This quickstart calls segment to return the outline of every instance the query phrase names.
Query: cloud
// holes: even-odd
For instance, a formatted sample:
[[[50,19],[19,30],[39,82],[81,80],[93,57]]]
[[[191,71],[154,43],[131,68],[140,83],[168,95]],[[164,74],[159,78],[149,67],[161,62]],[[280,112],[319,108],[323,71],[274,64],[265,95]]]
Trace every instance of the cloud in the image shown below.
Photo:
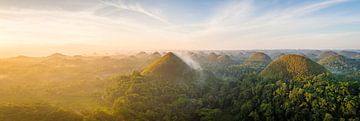
[[[252,29],[269,26],[273,25],[277,25],[294,22],[294,21],[302,19],[301,17],[311,14],[322,9],[330,7],[334,5],[350,1],[348,0],[329,0],[307,4],[294,6],[288,6],[284,8],[279,7],[279,8],[274,7],[269,10],[257,11],[260,6],[254,5],[254,0],[245,0],[238,2],[229,4],[217,14],[213,17],[207,25],[210,28],[217,28],[221,29],[222,28],[226,30],[232,30],[232,28],[237,28],[238,30],[242,30]],[[214,27],[214,23],[218,23],[219,25],[215,25]],[[263,14],[258,14],[261,12]],[[310,19],[313,17],[309,17]]]
[[[105,5],[114,7],[120,10],[126,10],[139,13],[140,14],[142,14],[166,24],[170,24],[170,22],[161,15],[161,11],[158,9],[152,9],[150,10],[145,8],[139,3],[124,2],[127,0],[100,0],[102,4],[103,3]]]
[[[0,9],[24,9],[43,10],[56,10],[75,11],[81,11],[86,10],[90,8],[96,7],[99,2],[97,1],[99,0],[0,0]]]
[[[337,13],[343,11],[334,11],[330,14],[323,13],[317,14],[320,11],[343,3],[352,2],[348,0],[329,0],[297,2],[282,6],[275,2],[270,7],[265,7],[253,0],[236,0],[221,4],[216,4],[217,8],[215,12],[203,11],[203,14],[212,14],[204,20],[206,22],[200,23],[190,21],[185,24],[175,24],[171,20],[184,18],[171,18],[171,16],[165,16],[172,13],[171,9],[164,10],[162,7],[156,7],[142,3],[141,1],[119,0],[103,0],[96,2],[96,7],[80,11],[32,9],[27,8],[5,9],[0,9],[0,47],[11,46],[15,47],[19,44],[32,46],[35,43],[47,45],[67,45],[72,44],[79,45],[83,45],[82,48],[111,49],[220,49],[241,49],[264,48],[308,48],[318,46],[322,43],[329,42],[332,43],[320,45],[324,48],[347,47],[354,48],[360,44],[355,44],[360,37],[359,30],[345,28],[351,24],[360,25],[360,16]],[[113,17],[108,14],[120,14],[120,17]],[[95,13],[102,9],[100,16]],[[335,28],[338,26],[344,27],[342,29]],[[347,38],[347,40],[342,40],[342,38]]]
[[[324,28],[339,25],[343,25],[355,23],[359,23],[359,17],[343,16],[339,17],[339,15],[335,12],[330,15],[325,14],[319,15],[314,15],[314,13],[320,10],[334,6],[342,3],[349,2],[349,0],[331,0],[301,4],[294,4],[290,6],[283,7],[275,6],[270,9],[261,10],[261,6],[257,5],[251,0],[245,0],[243,1],[237,2],[226,5],[220,12],[210,19],[209,22],[202,25],[205,29],[193,33],[195,40],[206,41],[212,43],[224,43],[224,41],[232,41],[228,43],[242,46],[245,43],[268,43],[265,41],[271,41],[280,37],[295,34],[300,34],[305,36],[309,33],[320,33],[324,34]],[[264,45],[271,47],[273,43],[269,43]],[[293,40],[289,39],[287,40],[291,42]],[[326,33],[330,35],[334,33]],[[325,40],[327,38],[321,38]]]
[[[211,18],[209,24],[212,25],[220,24],[224,24],[228,22],[234,22],[237,20],[243,20],[245,19],[254,11],[253,0],[243,0],[241,1],[234,1],[230,2],[223,7],[223,9],[220,9],[219,12],[215,13],[215,16]]]
[[[11,53],[11,55],[22,54],[39,55],[33,53],[39,53],[44,55],[56,52],[73,53],[93,52],[129,50],[152,49],[179,49],[188,47],[186,43],[173,38],[175,33],[165,31],[161,29],[148,27],[142,23],[133,22],[127,19],[129,18],[115,19],[94,15],[92,11],[82,11],[74,12],[57,10],[59,11],[50,11],[27,9],[13,9],[9,10],[0,10],[0,45],[1,51]],[[68,46],[70,45],[78,45],[76,46]],[[39,52],[40,50],[44,52]]]

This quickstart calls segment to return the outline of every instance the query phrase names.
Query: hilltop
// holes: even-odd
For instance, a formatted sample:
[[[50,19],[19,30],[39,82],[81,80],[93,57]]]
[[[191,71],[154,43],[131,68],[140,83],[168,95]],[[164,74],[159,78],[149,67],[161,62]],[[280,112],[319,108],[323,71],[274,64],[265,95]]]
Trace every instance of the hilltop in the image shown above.
[[[232,63],[232,60],[230,56],[228,55],[221,55],[216,59],[221,63],[226,63],[224,64]]]
[[[359,59],[360,55],[360,53],[358,52],[353,51],[349,51],[343,50],[344,51],[340,51],[339,53],[344,56],[348,58],[357,59]]]
[[[254,52],[256,53],[252,53],[248,59],[247,59],[245,63],[248,64],[252,65],[253,64],[261,64],[266,65],[270,63],[271,61],[271,57],[270,57],[264,53],[260,52]]]
[[[339,54],[333,51],[325,51],[321,53],[320,53],[318,58],[321,60],[322,59],[326,58],[330,56],[334,56],[339,55]]]
[[[345,73],[355,71],[358,69],[358,65],[355,60],[351,59],[341,55],[332,55],[330,56],[329,56],[320,60],[319,63],[320,64],[324,66],[328,69],[334,73]]]
[[[189,78],[193,73],[195,71],[180,58],[173,53],[171,52],[169,52],[163,56],[146,67],[141,73],[142,75],[147,76],[155,77],[168,80],[181,80]]]
[[[261,72],[261,76],[268,79],[290,79],[294,77],[301,76],[309,76],[316,75],[329,72],[324,68],[324,67],[309,59],[303,56],[291,54],[289,55],[285,55],[280,57],[272,62]]]
[[[161,56],[162,55],[158,52],[155,52],[153,53],[149,55],[148,54],[148,59],[153,60],[159,59]]]
[[[209,54],[207,58],[208,58],[209,61],[217,61],[217,60],[219,56],[218,54],[217,56],[217,54],[213,52]]]

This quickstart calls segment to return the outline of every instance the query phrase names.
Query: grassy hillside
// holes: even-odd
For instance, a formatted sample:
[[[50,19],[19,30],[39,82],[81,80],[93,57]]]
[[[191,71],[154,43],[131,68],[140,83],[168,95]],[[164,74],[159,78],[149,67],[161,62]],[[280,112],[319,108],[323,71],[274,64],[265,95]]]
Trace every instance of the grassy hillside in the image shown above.
[[[324,68],[324,67],[303,56],[297,55],[284,55],[275,60],[268,65],[261,73],[261,74],[264,78],[277,79],[290,79],[294,77],[301,76],[309,76],[316,75],[329,72]]]
[[[324,52],[320,53],[318,57],[320,60],[328,57],[331,56],[339,55],[339,54],[333,51],[322,51]]]
[[[331,72],[336,73],[342,74],[351,72],[356,71],[359,69],[359,65],[356,61],[356,60],[351,59],[341,55],[331,55],[333,56],[329,56],[320,60],[319,63],[320,64],[324,66],[331,71]]]
[[[37,58],[22,56],[4,59],[0,59],[0,121],[134,121],[242,121],[275,120],[283,121],[292,120],[344,120],[355,121],[359,120],[360,90],[360,74],[359,70],[353,70],[345,75],[331,74],[322,74],[328,72],[324,67],[301,55],[284,55],[274,60],[266,67],[265,63],[271,60],[263,53],[257,53],[253,51],[240,52],[245,54],[239,54],[239,51],[207,51],[205,52],[188,52],[189,56],[182,54],[166,53],[161,57],[159,53],[150,54],[142,52],[132,56],[69,56],[61,54],[54,54],[50,56]],[[350,67],[348,58],[341,56],[330,56],[320,63],[336,67]],[[267,53],[305,53],[302,51],[263,51]],[[196,61],[201,66],[195,70],[186,64],[195,65]],[[211,61],[208,57],[216,53],[216,60]],[[250,53],[254,55],[247,59]],[[186,63],[181,59],[186,59]]]
[[[189,66],[180,58],[178,56],[171,52],[168,53],[159,59],[155,61],[149,65],[145,68],[143,70],[141,73],[142,75],[160,78],[162,79],[173,80],[183,80],[190,77],[192,74],[194,70]]]
[[[248,64],[262,64],[266,65],[270,63],[271,61],[271,57],[270,57],[264,53],[260,52],[254,52],[256,53],[252,53],[248,59],[247,59],[245,63]]]

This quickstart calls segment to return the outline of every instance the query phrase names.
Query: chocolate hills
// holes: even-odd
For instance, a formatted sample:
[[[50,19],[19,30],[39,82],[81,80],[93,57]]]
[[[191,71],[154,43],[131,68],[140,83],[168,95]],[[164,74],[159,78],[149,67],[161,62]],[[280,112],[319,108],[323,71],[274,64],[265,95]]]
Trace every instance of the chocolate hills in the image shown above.
[[[67,57],[69,56],[59,53],[55,53],[53,54],[48,56],[45,58],[52,59],[62,59]]]
[[[319,63],[328,69],[333,73],[346,73],[358,70],[359,66],[355,60],[351,59],[341,55],[333,55],[329,56],[320,60]]]
[[[284,53],[276,53],[278,54],[274,54],[272,57],[272,59],[275,59],[284,55],[287,55]]]
[[[161,54],[159,52],[155,52],[150,55],[152,56],[161,57]]]
[[[146,67],[141,73],[141,74],[145,76],[154,77],[159,79],[172,80],[184,80],[192,78],[193,74],[194,74],[194,70],[188,65],[180,58],[178,56],[171,52],[169,52],[163,56]]]
[[[343,50],[344,51],[340,51],[339,53],[344,56],[348,58],[357,59],[359,59],[360,55],[360,53],[358,52],[353,51],[349,51]]]
[[[228,55],[221,55],[216,59],[221,63],[227,64],[232,63],[232,60],[230,56]]]
[[[248,59],[246,60],[245,64],[251,65],[256,64],[266,65],[270,63],[271,61],[271,57],[270,57],[264,53],[260,52],[254,52],[256,53],[252,53]]]
[[[318,58],[320,59],[320,60],[328,57],[331,56],[340,55],[338,53],[331,51],[325,51],[321,53],[320,53]]]
[[[158,52],[155,52],[153,53],[149,55],[148,54],[148,59],[153,60],[159,59],[161,56],[162,55]]]
[[[143,51],[140,52],[135,55],[135,57],[140,58],[146,58],[150,55],[149,54]]]
[[[267,79],[291,79],[295,77],[302,76],[307,76],[318,75],[323,73],[327,73],[328,71],[327,69],[313,61],[303,56],[291,54],[289,55],[284,55],[278,58],[272,62],[261,72],[261,76]]]
[[[209,54],[207,58],[208,58],[209,61],[217,61],[217,60],[219,56],[218,54],[217,56],[217,54],[213,52]]]

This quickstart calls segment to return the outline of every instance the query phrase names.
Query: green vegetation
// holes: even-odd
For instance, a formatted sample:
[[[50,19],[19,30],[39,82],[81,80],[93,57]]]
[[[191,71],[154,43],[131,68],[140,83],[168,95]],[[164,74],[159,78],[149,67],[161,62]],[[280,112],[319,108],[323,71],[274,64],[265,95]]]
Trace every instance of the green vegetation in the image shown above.
[[[271,57],[270,57],[264,53],[260,52],[256,52],[252,54],[251,55],[247,60],[248,61],[244,62],[250,65],[256,64],[265,65],[265,66],[271,62]]]
[[[129,120],[166,120],[170,121],[177,120],[193,120],[191,115],[195,114],[195,110],[198,106],[200,102],[193,98],[196,98],[195,84],[188,82],[175,82],[171,80],[166,80],[143,77],[138,73],[133,73],[132,75],[126,76],[121,76],[115,79],[115,84],[110,88],[108,90],[105,97],[109,102],[113,104],[113,108],[116,115],[121,115],[124,119]]]
[[[318,58],[321,59],[319,60],[332,56],[340,55],[338,53],[331,51],[325,51],[321,53],[320,53]]]
[[[242,77],[242,76],[250,74],[257,74],[263,70],[271,61],[271,58],[267,55],[261,52],[254,52],[256,53],[252,53],[248,59],[246,59],[244,63],[231,65],[227,66],[223,66],[219,69],[215,71],[212,71],[220,77],[224,79],[230,79],[235,80]]]
[[[229,64],[231,64],[233,62],[230,56],[228,55],[220,55],[217,59],[220,63]]]
[[[275,60],[264,69],[261,73],[261,74],[264,78],[271,79],[286,79],[284,80],[295,78],[293,77],[308,76],[315,76],[323,73],[327,73],[328,71],[322,66],[303,56],[297,55],[284,55]]]
[[[268,56],[262,53],[255,53],[244,61],[235,59],[226,54],[218,55],[214,53],[206,54],[192,52],[191,57],[204,68],[196,70],[185,63],[182,57],[170,52],[161,57],[157,53],[149,54],[142,52],[134,56],[109,56],[105,57],[69,56],[58,54],[42,58],[21,57],[6,59],[1,59],[0,72],[0,95],[2,99],[0,105],[0,121],[220,121],[272,121],[276,120],[283,121],[301,121],[305,120],[318,121],[356,121],[360,120],[360,71],[348,69],[345,74],[332,74],[319,64],[303,56],[293,54],[280,56],[269,64],[265,64],[269,61]],[[342,56],[329,56],[320,63],[326,65],[330,65],[337,69],[347,66]],[[216,56],[216,60],[212,61],[208,56]],[[358,60],[353,60],[352,63],[358,64]],[[341,61],[335,64],[330,61]]]
[[[22,105],[6,104],[8,105],[2,104],[4,105],[0,105],[0,120],[3,121],[81,121],[82,117],[79,115],[73,112],[64,110],[56,107],[45,104],[32,104]]]
[[[360,53],[351,51],[347,51],[343,50],[344,51],[340,51],[339,53],[344,56],[348,58],[355,59],[360,59]]]
[[[120,55],[108,56],[68,56],[58,53],[45,57],[30,57],[22,56],[4,59],[0,59],[0,104],[8,104],[17,105],[14,107],[1,108],[4,114],[11,109],[16,112],[18,110],[26,110],[36,108],[32,106],[33,104],[39,106],[47,104],[51,105],[51,108],[60,107],[65,110],[69,110],[70,113],[75,112],[79,114],[100,108],[107,107],[102,100],[103,92],[109,82],[108,78],[118,73],[127,74],[131,73],[134,70],[138,70],[154,60],[146,57],[142,58],[134,58]],[[28,118],[19,114],[13,114],[23,118],[27,121],[49,121],[47,120],[30,120],[34,118],[26,120]],[[41,108],[34,110],[34,116],[42,116],[40,115],[35,115],[36,111],[44,110],[46,109]],[[18,121],[10,117],[9,116],[9,121]],[[3,121],[8,116],[4,116],[0,120]]]
[[[159,59],[152,63],[144,69],[141,73],[143,75],[159,78],[168,80],[173,81],[180,80],[184,80],[187,78],[193,78],[188,75],[195,71],[177,56],[174,53],[170,52],[168,53]]]
[[[329,56],[320,60],[319,63],[320,64],[324,66],[329,69],[332,73],[348,73],[353,72],[359,70],[360,67],[359,64],[356,63],[356,60],[350,59],[344,56],[340,55],[331,55],[333,56]]]

